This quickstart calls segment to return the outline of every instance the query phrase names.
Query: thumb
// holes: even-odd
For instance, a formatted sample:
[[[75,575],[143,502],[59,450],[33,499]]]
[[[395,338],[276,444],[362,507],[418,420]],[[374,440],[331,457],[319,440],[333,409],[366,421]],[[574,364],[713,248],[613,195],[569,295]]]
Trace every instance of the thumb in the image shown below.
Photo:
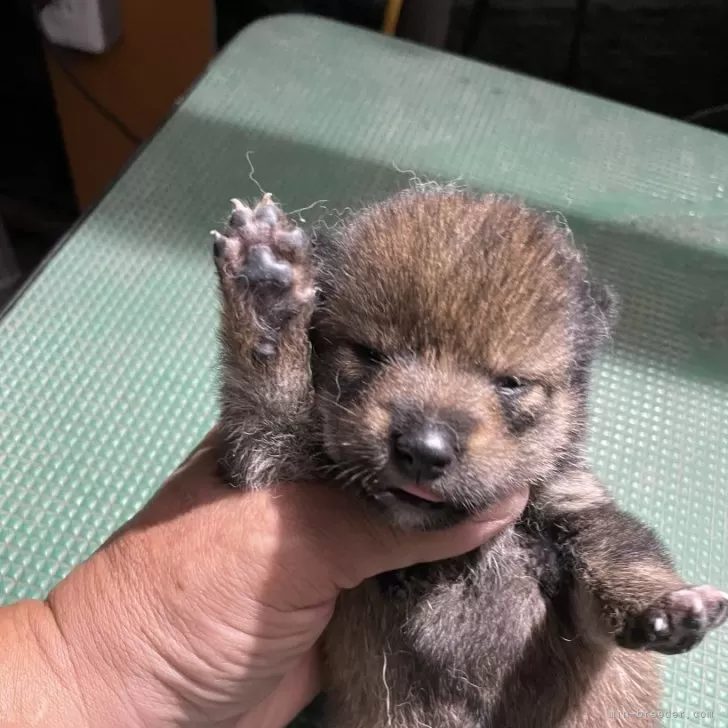
[[[363,503],[352,503],[347,507],[338,501],[335,514],[329,513],[324,528],[318,531],[319,542],[326,551],[325,558],[334,568],[334,578],[339,589],[353,588],[366,579],[378,574],[422,563],[448,559],[471,551],[496,537],[519,518],[528,501],[528,489],[524,488],[507,497],[487,511],[474,518],[447,529],[432,531],[405,531],[389,526],[370,508]]]

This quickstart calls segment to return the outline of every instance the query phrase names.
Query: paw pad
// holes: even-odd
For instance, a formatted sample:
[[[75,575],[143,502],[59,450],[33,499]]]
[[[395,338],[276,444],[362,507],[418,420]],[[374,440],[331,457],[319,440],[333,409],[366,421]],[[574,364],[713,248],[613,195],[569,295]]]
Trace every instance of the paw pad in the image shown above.
[[[277,286],[283,289],[290,287],[292,280],[292,268],[290,264],[277,258],[269,246],[256,246],[251,248],[248,254],[246,263],[240,270],[236,277],[237,284],[246,286],[267,285]]]
[[[687,651],[698,645],[709,631],[722,625],[728,616],[728,595],[710,586],[705,585],[677,590],[669,593],[642,613],[631,618],[628,622],[620,641],[624,646],[639,649],[653,650],[665,654],[679,654]]]
[[[307,237],[302,230],[291,223],[269,195],[265,195],[253,209],[237,199],[232,200],[232,210],[224,232],[212,231],[214,256],[227,302],[245,315],[238,317],[241,322],[246,321],[260,334],[252,349],[252,354],[259,360],[271,359],[277,353],[282,326],[300,311],[312,306],[315,291]]]

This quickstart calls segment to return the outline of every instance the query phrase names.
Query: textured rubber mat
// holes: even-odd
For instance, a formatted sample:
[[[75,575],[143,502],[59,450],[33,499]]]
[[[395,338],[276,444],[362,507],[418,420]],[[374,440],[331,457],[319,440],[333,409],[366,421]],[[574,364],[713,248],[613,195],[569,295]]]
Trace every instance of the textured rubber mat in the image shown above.
[[[594,265],[622,293],[623,312],[617,338],[600,365],[594,387],[591,453],[596,471],[609,482],[623,504],[660,530],[688,580],[728,587],[728,203],[728,138],[457,58],[309,17],[283,16],[251,26],[227,48],[175,114],[1,320],[0,333],[0,600],[41,595],[136,510],[204,433],[214,419],[216,294],[208,230],[227,216],[230,196],[256,197],[246,153],[255,166],[255,178],[290,211],[313,206],[299,214],[309,221],[384,195],[409,183],[412,174],[516,193],[536,204],[563,212]],[[666,725],[728,726],[728,630],[721,631],[692,653],[667,660]]]

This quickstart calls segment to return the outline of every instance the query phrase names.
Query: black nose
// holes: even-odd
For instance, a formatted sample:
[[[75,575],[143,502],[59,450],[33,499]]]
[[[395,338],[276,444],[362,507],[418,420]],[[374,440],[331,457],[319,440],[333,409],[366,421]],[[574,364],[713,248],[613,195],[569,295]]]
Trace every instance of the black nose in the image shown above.
[[[450,429],[440,425],[427,424],[423,426],[417,426],[400,433],[394,434],[392,440],[394,465],[406,476],[417,480],[431,481],[442,475],[455,458],[456,454],[456,446],[455,433]]]

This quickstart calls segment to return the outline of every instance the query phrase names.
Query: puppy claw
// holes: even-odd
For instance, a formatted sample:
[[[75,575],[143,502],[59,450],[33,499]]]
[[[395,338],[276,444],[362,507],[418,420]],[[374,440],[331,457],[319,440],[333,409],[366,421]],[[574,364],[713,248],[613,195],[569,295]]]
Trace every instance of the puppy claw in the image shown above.
[[[215,230],[212,230],[210,233],[213,239],[213,253],[216,258],[220,258],[224,253],[226,247],[230,242],[227,237]]]
[[[231,201],[233,208],[229,220],[229,224],[231,227],[242,228],[248,226],[251,222],[253,218],[252,212],[241,200],[234,198]]]

